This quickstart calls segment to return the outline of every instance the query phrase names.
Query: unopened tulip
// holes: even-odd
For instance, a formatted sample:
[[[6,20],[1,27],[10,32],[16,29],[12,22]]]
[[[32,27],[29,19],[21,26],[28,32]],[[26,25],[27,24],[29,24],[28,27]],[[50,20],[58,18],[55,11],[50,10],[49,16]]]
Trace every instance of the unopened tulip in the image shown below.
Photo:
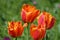
[[[22,8],[21,15],[23,21],[26,22],[30,22],[30,23],[34,21],[35,18],[39,15],[40,11],[33,6],[32,6],[28,4],[24,4]]]
[[[22,35],[24,29],[21,23],[22,22],[9,22],[8,25],[8,31],[9,35],[11,35],[13,37],[17,37]]]
[[[45,33],[46,35],[46,31],[45,26],[41,25],[35,26],[33,23],[30,28],[30,34],[34,40],[41,40],[43,37],[44,39]]]
[[[53,26],[55,22],[55,18],[50,14],[46,12],[42,12],[38,19],[38,24],[43,24],[44,25],[45,24],[46,25],[46,29],[51,29]]]

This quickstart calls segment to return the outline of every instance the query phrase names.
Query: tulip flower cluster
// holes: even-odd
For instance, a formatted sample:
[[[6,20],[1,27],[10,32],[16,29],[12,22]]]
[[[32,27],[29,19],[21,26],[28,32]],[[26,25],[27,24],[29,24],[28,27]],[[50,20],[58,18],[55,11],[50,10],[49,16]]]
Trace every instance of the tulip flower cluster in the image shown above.
[[[8,25],[9,23],[8,28],[8,32],[12,37],[16,37],[21,36],[23,32],[25,27],[27,26],[28,28],[28,23],[30,23],[31,24],[29,30],[29,32],[31,36],[34,40],[41,40],[45,37],[46,33],[46,30],[51,29],[53,26],[55,22],[55,19],[50,13],[46,12],[41,12],[40,14],[40,10],[36,9],[37,8],[28,4],[24,4],[22,8],[21,15],[22,19],[25,24],[24,23],[23,27],[21,22],[9,22]],[[38,23],[37,25],[33,24],[33,22],[36,18]]]

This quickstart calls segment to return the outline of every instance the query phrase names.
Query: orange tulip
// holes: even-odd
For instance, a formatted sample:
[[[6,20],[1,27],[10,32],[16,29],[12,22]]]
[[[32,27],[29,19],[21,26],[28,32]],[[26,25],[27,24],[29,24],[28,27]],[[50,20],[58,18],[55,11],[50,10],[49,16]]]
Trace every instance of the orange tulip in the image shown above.
[[[25,22],[33,22],[35,18],[39,15],[40,11],[38,10],[33,6],[27,5],[29,4],[24,4],[22,8],[21,17],[22,15],[22,20]]]
[[[39,16],[38,23],[39,24],[44,23],[45,24],[47,29],[51,29],[53,26],[55,22],[55,18],[50,14],[46,12],[44,12]],[[42,21],[43,21],[43,22],[42,23]]]
[[[30,33],[34,40],[40,40],[45,36],[46,32],[45,26],[41,25],[35,26],[33,23],[30,28]]]
[[[22,35],[24,28],[22,26],[21,22],[9,22],[8,25],[8,33],[13,37],[17,37]]]

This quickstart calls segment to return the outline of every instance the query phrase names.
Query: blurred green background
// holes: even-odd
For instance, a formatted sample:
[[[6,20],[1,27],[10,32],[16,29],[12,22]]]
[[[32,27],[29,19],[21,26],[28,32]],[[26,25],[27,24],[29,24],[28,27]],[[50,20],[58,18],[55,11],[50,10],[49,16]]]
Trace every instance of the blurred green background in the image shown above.
[[[7,30],[8,24],[7,25],[8,21],[21,21],[21,15],[20,17],[21,9],[23,4],[28,4],[36,6],[37,9],[41,10],[41,12],[44,11],[50,12],[56,19],[56,22],[54,26],[51,30],[47,30],[47,35],[46,40],[60,40],[60,0],[0,0],[0,40],[3,40],[5,38],[3,37],[8,37],[12,40],[15,38],[13,38],[8,34]],[[21,37],[18,37],[18,40],[27,40],[26,37],[27,33],[26,35],[27,32],[27,29],[25,29],[24,32]],[[33,23],[38,24],[36,22]],[[31,38],[30,40],[32,40]]]

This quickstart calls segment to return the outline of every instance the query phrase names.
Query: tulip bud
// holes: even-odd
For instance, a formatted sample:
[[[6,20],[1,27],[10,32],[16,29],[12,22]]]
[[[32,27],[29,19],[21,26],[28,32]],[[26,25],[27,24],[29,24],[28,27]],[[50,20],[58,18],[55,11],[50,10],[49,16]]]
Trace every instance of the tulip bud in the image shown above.
[[[43,38],[45,36],[46,32],[45,26],[44,28],[42,25],[35,26],[33,23],[30,28],[30,34],[34,40],[38,40]]]
[[[39,15],[40,11],[33,6],[32,6],[28,4],[24,4],[22,8],[21,15],[23,21],[26,22],[33,22],[38,15]]]
[[[8,25],[8,33],[13,37],[17,37],[22,35],[24,28],[22,26],[21,22],[9,22]]]
[[[53,26],[55,22],[55,18],[50,14],[46,12],[42,12],[38,19],[38,24],[41,24],[46,26],[46,29],[51,29]]]

